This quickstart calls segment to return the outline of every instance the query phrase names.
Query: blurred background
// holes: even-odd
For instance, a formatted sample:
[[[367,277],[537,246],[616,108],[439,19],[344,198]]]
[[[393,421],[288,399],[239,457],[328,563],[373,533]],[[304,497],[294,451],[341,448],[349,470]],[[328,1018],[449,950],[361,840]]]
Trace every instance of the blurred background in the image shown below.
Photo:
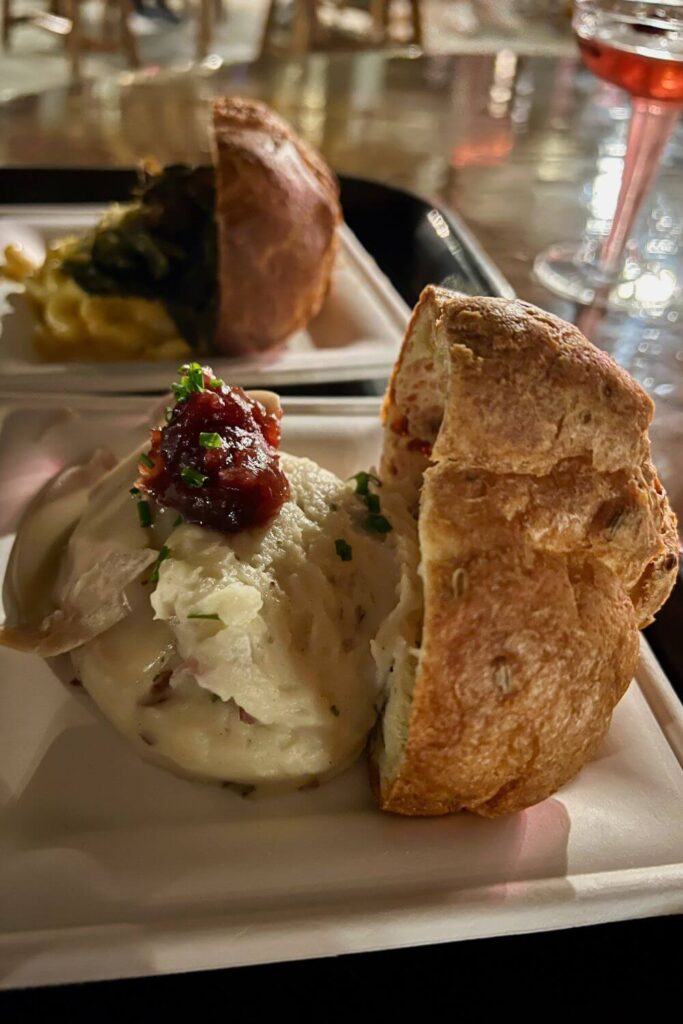
[[[4,52],[0,70],[0,100],[65,83],[71,71],[91,77],[106,77],[116,71],[138,65],[177,66],[211,54],[225,62],[253,61],[261,52],[299,53],[311,50],[395,48],[418,44],[426,54],[489,53],[511,44],[519,54],[567,55],[573,51],[566,0],[344,0],[103,0],[2,0]]]

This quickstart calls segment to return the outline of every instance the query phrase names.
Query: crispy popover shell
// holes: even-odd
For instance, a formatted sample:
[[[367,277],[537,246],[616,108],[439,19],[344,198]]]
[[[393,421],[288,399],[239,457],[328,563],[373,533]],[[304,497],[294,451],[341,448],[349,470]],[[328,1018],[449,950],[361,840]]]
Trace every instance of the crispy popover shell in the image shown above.
[[[291,127],[264,104],[239,98],[220,98],[213,103],[213,157],[216,170],[216,216],[218,231],[220,300],[214,345],[218,351],[234,354],[271,348],[305,326],[319,310],[329,287],[337,245],[337,227],[342,220],[336,179],[321,157],[298,137]]]
[[[421,588],[423,617],[411,668],[391,675],[389,698],[371,757],[376,792],[382,809],[410,815],[438,815],[466,808],[488,817],[516,811],[543,800],[574,776],[595,752],[637,665],[640,628],[648,624],[675,584],[678,546],[677,525],[650,458],[648,428],[655,407],[638,383],[572,326],[524,302],[463,296],[429,286],[415,309],[385,400],[381,474],[385,488],[399,490],[415,512],[420,551],[419,577],[412,584]]]

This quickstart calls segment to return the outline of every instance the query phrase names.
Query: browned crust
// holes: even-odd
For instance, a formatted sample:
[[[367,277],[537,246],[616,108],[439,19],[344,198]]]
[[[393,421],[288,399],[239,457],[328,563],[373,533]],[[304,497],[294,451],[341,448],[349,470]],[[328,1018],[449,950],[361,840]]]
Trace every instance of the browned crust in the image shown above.
[[[282,119],[262,103],[238,98],[221,98],[213,103],[213,147],[217,178],[216,213],[218,227],[220,300],[215,341],[217,350],[234,354],[273,347],[304,326],[320,309],[328,288],[337,244],[337,227],[341,220],[337,181],[320,156],[307,146]]]
[[[423,294],[408,331],[386,401],[383,470],[386,481],[424,472],[419,524],[424,592],[424,628],[407,741],[396,777],[381,780],[380,807],[412,816],[440,814],[467,808],[487,816],[516,811],[544,799],[576,774],[597,748],[635,669],[639,647],[638,628],[650,621],[676,581],[678,541],[676,523],[651,462],[647,428],[654,410],[650,399],[630,377],[571,326],[522,302],[464,297],[428,287]],[[440,337],[431,355],[417,349],[417,334],[433,322]],[[431,461],[410,447],[417,437],[434,445]],[[448,382],[439,417],[433,398],[443,380]]]

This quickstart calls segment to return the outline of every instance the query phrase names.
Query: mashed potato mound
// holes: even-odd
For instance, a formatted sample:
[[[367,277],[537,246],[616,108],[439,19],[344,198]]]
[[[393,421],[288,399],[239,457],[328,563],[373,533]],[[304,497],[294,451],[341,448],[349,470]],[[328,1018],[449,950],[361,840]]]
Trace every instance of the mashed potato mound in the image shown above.
[[[360,753],[378,712],[381,683],[370,648],[382,659],[374,642],[382,624],[396,604],[400,584],[395,531],[383,537],[365,529],[366,509],[351,487],[311,461],[282,454],[282,464],[290,483],[291,497],[268,527],[227,535],[190,525],[177,526],[164,541],[171,555],[160,566],[158,585],[148,598],[139,582],[130,597],[132,611],[121,622],[71,654],[77,674],[106,717],[146,756],[186,775],[249,786],[300,786],[339,772]],[[96,495],[82,525],[87,530],[88,515],[98,521],[98,531],[129,532],[135,508],[107,502]],[[342,539],[351,549],[351,558],[343,561],[334,542]]]

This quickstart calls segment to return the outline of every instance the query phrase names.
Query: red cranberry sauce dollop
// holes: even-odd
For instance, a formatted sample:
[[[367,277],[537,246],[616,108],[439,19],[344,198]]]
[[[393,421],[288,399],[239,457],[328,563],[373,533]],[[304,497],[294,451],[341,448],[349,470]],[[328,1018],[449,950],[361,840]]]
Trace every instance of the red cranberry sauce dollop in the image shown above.
[[[162,505],[178,511],[186,521],[224,532],[235,532],[249,527],[263,525],[277,513],[289,495],[288,481],[279,464],[278,448],[281,434],[279,417],[270,413],[258,402],[248,397],[241,388],[229,386],[214,378],[209,368],[202,367],[203,383],[180,398],[170,414],[166,426],[151,431],[152,449],[141,459],[138,485]]]

